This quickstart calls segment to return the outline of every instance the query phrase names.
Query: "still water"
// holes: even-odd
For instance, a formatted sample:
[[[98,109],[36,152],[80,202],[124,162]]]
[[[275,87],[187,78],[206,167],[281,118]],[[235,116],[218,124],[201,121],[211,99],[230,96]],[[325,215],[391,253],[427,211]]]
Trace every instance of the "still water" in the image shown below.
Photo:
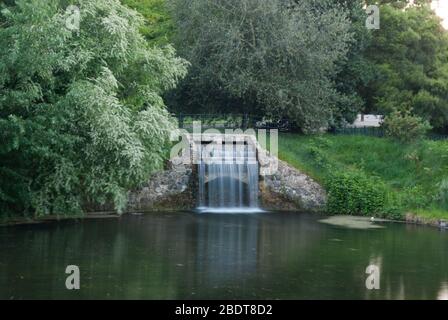
[[[303,214],[265,213],[240,215],[181,213],[168,213],[139,216],[125,216],[119,219],[102,219],[0,228],[0,299],[94,299],[99,298],[122,299],[448,299],[448,233],[436,229],[393,223],[383,223],[381,228],[366,229],[322,223],[323,217]],[[81,289],[70,291],[65,288],[66,265],[79,265],[81,276]],[[380,290],[367,290],[365,284],[367,276],[366,269],[371,263],[380,266]]]

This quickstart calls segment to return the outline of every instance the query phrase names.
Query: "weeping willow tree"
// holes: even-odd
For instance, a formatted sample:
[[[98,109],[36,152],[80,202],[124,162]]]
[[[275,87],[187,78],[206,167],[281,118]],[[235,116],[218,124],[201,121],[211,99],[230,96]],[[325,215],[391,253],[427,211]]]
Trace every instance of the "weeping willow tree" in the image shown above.
[[[2,142],[0,146],[0,213],[68,214],[81,212],[85,203],[104,203],[112,200],[117,210],[125,208],[127,189],[147,178],[148,174],[161,166],[170,131],[175,127],[161,97],[164,91],[173,88],[186,73],[187,61],[176,57],[173,47],[149,48],[139,32],[143,21],[138,13],[122,5],[119,0],[86,0],[70,1],[48,0],[17,0],[14,5],[3,5],[0,18],[0,135]],[[79,29],[68,28],[67,23],[74,15],[65,9],[68,4],[77,5],[80,14]]]

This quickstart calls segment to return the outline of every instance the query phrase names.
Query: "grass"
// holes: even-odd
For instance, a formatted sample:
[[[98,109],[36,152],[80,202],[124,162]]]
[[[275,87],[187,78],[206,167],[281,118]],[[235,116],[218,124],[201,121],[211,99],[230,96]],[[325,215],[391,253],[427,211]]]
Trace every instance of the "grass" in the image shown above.
[[[295,134],[279,134],[279,157],[299,169],[305,172],[324,185],[331,179],[333,172],[360,172],[368,176],[377,177],[387,186],[389,198],[393,199],[393,204],[388,204],[403,212],[412,212],[422,217],[431,218],[448,219],[448,205],[439,200],[441,192],[447,197],[446,191],[441,191],[441,183],[445,178],[448,182],[448,141],[430,141],[426,140],[416,144],[407,145],[385,138],[362,136],[326,135],[318,136],[306,136]]]
[[[447,210],[441,209],[431,208],[429,209],[419,209],[413,210],[413,214],[414,213],[418,216],[427,219],[438,219],[436,220],[442,219],[446,220],[448,218],[448,214]]]

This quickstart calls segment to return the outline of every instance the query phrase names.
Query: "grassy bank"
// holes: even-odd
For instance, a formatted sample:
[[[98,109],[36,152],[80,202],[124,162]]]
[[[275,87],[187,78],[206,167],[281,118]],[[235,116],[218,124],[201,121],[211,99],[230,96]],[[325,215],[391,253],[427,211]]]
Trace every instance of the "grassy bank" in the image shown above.
[[[279,155],[281,159],[309,174],[326,187],[329,194],[329,213],[359,214],[380,216],[390,218],[402,218],[406,212],[411,212],[428,219],[448,219],[448,141],[423,141],[417,144],[409,145],[401,144],[390,139],[361,136],[326,135],[320,136],[305,136],[294,134],[281,134],[279,138]]]

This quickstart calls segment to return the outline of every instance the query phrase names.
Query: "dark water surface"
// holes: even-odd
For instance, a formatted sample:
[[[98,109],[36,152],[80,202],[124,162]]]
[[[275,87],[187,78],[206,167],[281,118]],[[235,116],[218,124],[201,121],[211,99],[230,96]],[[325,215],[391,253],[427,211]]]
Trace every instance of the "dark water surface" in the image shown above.
[[[50,298],[71,299],[119,298],[130,299],[387,299],[448,299],[448,233],[433,228],[387,223],[380,229],[355,229],[320,223],[322,217],[303,214],[266,213],[247,215],[224,215],[185,213],[169,213],[125,217],[110,220],[102,219],[0,228],[0,299]],[[66,265],[78,265],[81,272],[81,290],[70,291],[65,288]],[[366,290],[366,267],[371,264],[379,265],[381,273],[380,290]]]

